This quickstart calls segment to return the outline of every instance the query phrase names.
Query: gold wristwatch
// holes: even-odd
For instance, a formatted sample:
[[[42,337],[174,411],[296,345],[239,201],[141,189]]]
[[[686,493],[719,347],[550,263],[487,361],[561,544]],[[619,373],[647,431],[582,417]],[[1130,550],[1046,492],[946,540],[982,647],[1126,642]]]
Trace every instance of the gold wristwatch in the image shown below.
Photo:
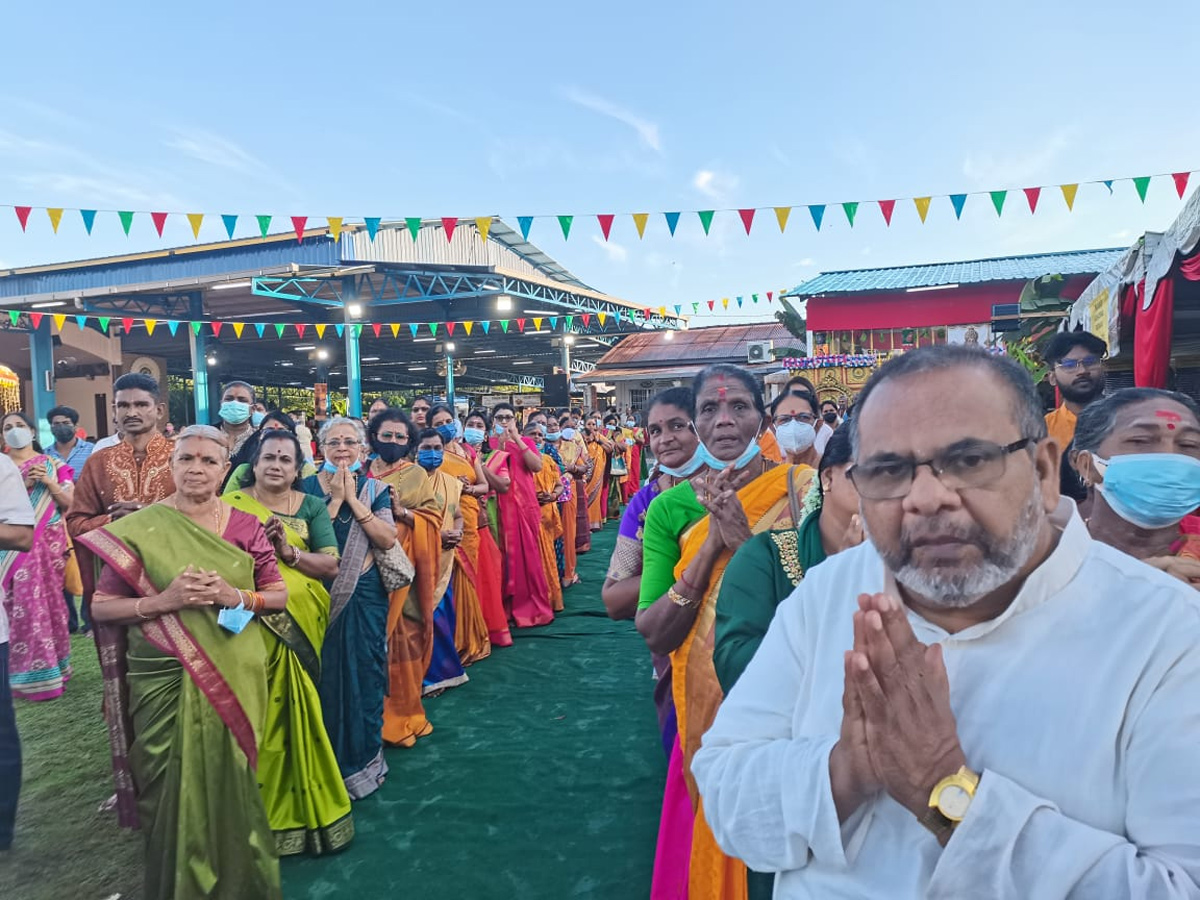
[[[932,790],[928,804],[929,810],[920,820],[922,824],[940,838],[944,834],[950,833],[965,817],[975,794],[980,778],[978,774],[964,766],[955,773],[942,779]]]

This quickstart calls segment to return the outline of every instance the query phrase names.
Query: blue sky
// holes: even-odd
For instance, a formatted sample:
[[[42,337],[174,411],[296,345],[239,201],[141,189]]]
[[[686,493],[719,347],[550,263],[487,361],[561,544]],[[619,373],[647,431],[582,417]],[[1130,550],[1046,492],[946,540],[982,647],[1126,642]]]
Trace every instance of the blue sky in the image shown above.
[[[647,305],[685,303],[789,287],[820,271],[1129,244],[1144,231],[1167,228],[1182,205],[1168,179],[1156,180],[1143,207],[1130,184],[1082,187],[1073,214],[1054,188],[1032,218],[1019,192],[998,220],[986,197],[971,197],[960,223],[943,196],[921,226],[910,202],[899,203],[891,228],[885,228],[874,199],[1042,185],[1200,168],[1200,120],[1189,113],[1197,11],[1193,0],[1166,0],[1140,13],[1126,3],[1067,0],[978,4],[629,3],[245,3],[212,2],[181,6],[136,1],[117,4],[13,4],[5,13],[8,75],[0,94],[0,203],[110,209],[363,216],[504,215],[577,214],[568,243],[553,220],[535,221],[531,239],[597,289]],[[0,210],[0,268],[189,243],[192,232],[180,217],[160,240],[145,216],[126,239],[114,215],[99,219],[91,239],[71,212],[56,237],[39,209],[23,235],[11,210]],[[736,214],[718,215],[707,238],[695,217],[685,215],[673,240],[657,215],[640,241],[629,216],[619,217],[606,244],[592,214],[838,202],[863,201],[854,229],[832,208],[820,234],[800,209],[781,236],[771,211],[761,212],[748,239]],[[224,237],[216,216],[205,222],[202,240]],[[761,307],[710,321],[748,319]]]

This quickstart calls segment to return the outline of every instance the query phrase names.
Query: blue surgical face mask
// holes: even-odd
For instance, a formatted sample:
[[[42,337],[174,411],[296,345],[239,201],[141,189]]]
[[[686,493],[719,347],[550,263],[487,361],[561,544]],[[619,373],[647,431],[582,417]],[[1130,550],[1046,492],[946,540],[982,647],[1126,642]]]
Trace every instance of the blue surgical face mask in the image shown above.
[[[442,465],[444,457],[444,451],[440,449],[419,449],[417,455],[417,464],[427,471],[431,471],[438,468]]]
[[[545,436],[546,441],[552,443],[556,443],[561,440],[562,436],[562,432],[547,432]]]
[[[688,478],[705,465],[705,461],[697,451],[686,463],[679,467],[675,468],[660,463],[659,466],[660,471],[674,478]]]
[[[505,425],[495,424],[492,429],[492,434],[498,436],[503,435],[506,431]]]
[[[251,424],[256,428],[261,425],[265,417],[265,413],[256,411],[251,414]]]
[[[473,427],[465,427],[463,438],[465,442],[473,446],[481,445],[486,435],[484,429]]]
[[[453,421],[436,427],[437,431],[446,444],[458,438],[458,433],[456,425]]]
[[[743,468],[747,465],[760,453],[759,440],[761,436],[760,431],[736,460],[731,462],[723,461],[716,458],[700,439],[697,449],[697,454],[702,460],[703,464],[716,471],[721,471],[728,467],[732,467],[735,471]]]
[[[251,416],[251,408],[250,404],[239,401],[224,401],[221,405],[219,414],[221,419],[228,424],[233,425],[239,425],[245,423]]]
[[[1168,453],[1148,453],[1115,456],[1106,460],[1093,454],[1093,459],[1104,480],[1095,486],[1107,503],[1121,518],[1138,527],[1149,530],[1176,525],[1185,517],[1200,507],[1200,460],[1185,455]]]
[[[322,466],[323,471],[331,474],[337,472],[338,466],[328,460],[325,460]],[[356,460],[346,468],[352,473],[356,473],[361,470],[362,464],[360,460]]]
[[[562,439],[565,440],[570,441],[575,439],[577,432],[575,428],[569,427],[564,427],[561,431]]]

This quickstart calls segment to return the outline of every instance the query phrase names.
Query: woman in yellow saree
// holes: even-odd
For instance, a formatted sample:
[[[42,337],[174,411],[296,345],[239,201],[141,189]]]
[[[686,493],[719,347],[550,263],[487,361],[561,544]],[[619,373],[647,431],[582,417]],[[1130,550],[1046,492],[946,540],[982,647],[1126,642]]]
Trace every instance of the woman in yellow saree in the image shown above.
[[[98,572],[92,610],[105,680],[105,712],[109,727],[121,824],[143,828],[146,836],[145,897],[151,900],[206,898],[281,897],[279,870],[273,837],[257,782],[258,750],[268,706],[266,655],[258,614],[283,611],[288,597],[270,543],[258,519],[222,503],[216,492],[229,468],[228,440],[218,429],[203,425],[184,428],[174,448],[171,465],[177,491],[173,496],[82,536],[78,541],[96,555]]]
[[[742,862],[723,855],[708,828],[690,770],[690,762],[723,699],[712,661],[716,599],[725,567],[734,552],[755,533],[799,521],[802,498],[813,473],[808,467],[777,466],[761,456],[758,440],[767,422],[761,393],[752,376],[736,366],[718,365],[706,368],[696,378],[693,423],[701,442],[697,451],[705,461],[707,472],[662,493],[650,504],[643,533],[644,559],[636,625],[653,653],[670,654],[679,735],[669,768],[651,895],[653,899],[685,896],[692,900],[740,900],[747,897],[747,870]]]
[[[554,544],[556,540],[562,537],[563,529],[557,502],[563,491],[561,472],[555,460],[544,452],[545,438],[545,427],[535,422],[526,426],[523,433],[527,437],[532,438],[542,452],[542,469],[533,476],[540,516],[538,532],[539,551],[543,570],[549,589],[549,597],[552,610],[557,613],[563,611],[563,593]]]
[[[592,463],[591,471],[587,474],[586,487],[586,500],[588,511],[589,527],[592,532],[598,531],[603,527],[605,517],[604,500],[607,483],[606,477],[609,461],[609,454],[605,447],[613,447],[604,434],[599,417],[594,416],[587,419],[584,432],[588,455]]]
[[[330,613],[330,595],[323,581],[330,582],[338,575],[338,542],[329,513],[321,499],[295,489],[302,475],[303,455],[299,440],[291,431],[277,431],[257,442],[238,481],[231,480],[223,499],[231,506],[255,516],[261,522],[274,550],[288,593],[287,609],[260,618],[266,650],[270,702],[265,730],[260,742],[259,783],[280,856],[308,853],[315,855],[341,850],[354,835],[350,800],[326,729],[316,685],[320,680],[321,652]]]

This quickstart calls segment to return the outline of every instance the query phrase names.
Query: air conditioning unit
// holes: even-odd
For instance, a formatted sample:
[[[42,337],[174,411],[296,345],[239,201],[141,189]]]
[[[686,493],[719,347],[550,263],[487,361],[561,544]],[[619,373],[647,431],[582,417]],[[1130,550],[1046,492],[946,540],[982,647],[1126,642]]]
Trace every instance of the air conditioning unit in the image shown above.
[[[747,348],[747,363],[763,363],[772,361],[774,345],[772,341],[753,341],[748,343]]]

